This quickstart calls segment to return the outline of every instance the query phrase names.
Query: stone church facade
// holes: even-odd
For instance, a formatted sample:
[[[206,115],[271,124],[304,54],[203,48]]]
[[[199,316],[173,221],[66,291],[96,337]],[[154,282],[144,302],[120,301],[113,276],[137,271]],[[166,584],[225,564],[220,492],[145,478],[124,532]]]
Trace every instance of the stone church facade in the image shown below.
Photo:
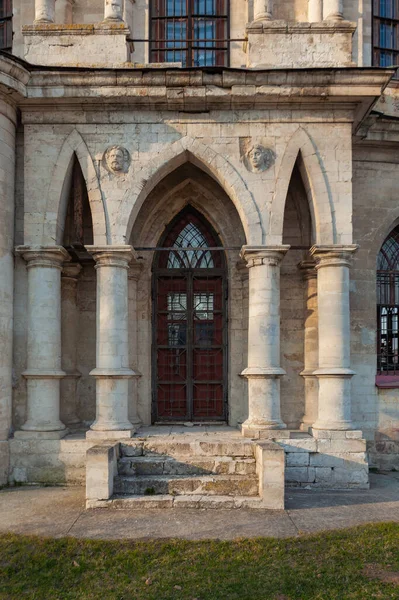
[[[0,483],[88,483],[88,506],[111,499],[116,471],[134,457],[154,454],[199,457],[194,441],[156,449],[140,432],[140,427],[176,428],[185,424],[194,437],[201,427],[217,432],[213,449],[199,451],[208,460],[207,475],[216,473],[216,456],[257,478],[257,496],[270,508],[283,506],[284,485],[338,488],[368,487],[368,468],[399,469],[399,88],[394,69],[399,57],[396,5],[365,3],[363,15],[353,0],[292,0],[274,4],[269,0],[110,0],[14,0],[14,5],[4,2],[1,34],[4,50],[0,55],[0,334]]]

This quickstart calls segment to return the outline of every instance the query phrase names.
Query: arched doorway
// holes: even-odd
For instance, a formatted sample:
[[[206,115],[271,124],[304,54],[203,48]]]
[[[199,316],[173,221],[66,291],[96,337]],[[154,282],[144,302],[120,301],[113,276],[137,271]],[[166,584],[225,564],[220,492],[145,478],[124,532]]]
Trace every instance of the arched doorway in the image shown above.
[[[153,421],[223,421],[227,419],[227,274],[225,254],[221,243],[215,231],[203,216],[191,206],[187,206],[168,226],[155,253],[153,265],[153,311],[152,318],[153,340],[152,365],[153,378],[152,387],[153,391],[152,416]]]

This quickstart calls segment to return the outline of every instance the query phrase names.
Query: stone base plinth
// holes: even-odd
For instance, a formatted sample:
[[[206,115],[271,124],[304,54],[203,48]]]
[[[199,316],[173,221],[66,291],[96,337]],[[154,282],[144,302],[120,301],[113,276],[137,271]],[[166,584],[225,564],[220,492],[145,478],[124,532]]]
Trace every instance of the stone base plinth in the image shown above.
[[[49,440],[59,440],[65,437],[69,432],[69,430],[65,428],[66,429],[54,431],[47,431],[19,430],[14,433],[14,438],[22,440],[36,439]]]
[[[70,66],[79,67],[83,66],[114,67],[125,65],[130,59],[130,49],[126,38],[129,34],[129,30],[124,23],[102,23],[98,24],[75,24],[71,25],[55,24],[42,24],[23,26],[24,44],[24,59],[33,64],[57,66]]]
[[[9,463],[9,443],[6,439],[5,441],[0,441],[0,486],[6,485],[8,481]]]
[[[290,431],[285,429],[255,429],[249,428],[243,425],[241,431],[243,437],[252,439],[256,440],[260,439],[271,440],[278,438],[281,439],[290,437]]]
[[[267,69],[274,68],[325,68],[354,66],[352,60],[352,37],[356,27],[354,23],[342,21],[338,22],[306,23],[288,23],[284,21],[256,21],[247,26],[248,42],[247,67]]]
[[[132,437],[135,433],[135,429],[127,430],[109,430],[105,431],[91,430],[91,429],[86,432],[86,439],[101,440],[109,440],[128,439]]]
[[[313,437],[304,433],[289,439],[280,438],[275,441],[284,448],[286,462],[285,479],[287,487],[298,487],[328,489],[369,489],[369,469],[366,450],[366,442],[361,436],[361,432],[357,431],[323,431],[323,437]],[[361,437],[346,438],[345,433]],[[320,435],[320,429],[316,433]]]

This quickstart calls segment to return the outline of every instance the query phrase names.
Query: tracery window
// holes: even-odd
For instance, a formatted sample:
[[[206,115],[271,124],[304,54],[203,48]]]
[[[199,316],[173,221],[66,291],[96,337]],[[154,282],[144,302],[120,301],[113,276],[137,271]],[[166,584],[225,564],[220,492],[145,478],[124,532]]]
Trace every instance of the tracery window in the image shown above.
[[[0,0],[0,50],[4,50],[11,51],[12,49],[12,0]]]
[[[377,353],[377,365],[378,375],[399,375],[399,225],[387,237],[379,253],[377,265],[377,340],[378,344]]]
[[[399,65],[399,0],[373,0],[373,64],[377,66],[388,67]]]
[[[150,62],[179,62],[185,67],[228,66],[229,0],[152,0],[151,5]]]

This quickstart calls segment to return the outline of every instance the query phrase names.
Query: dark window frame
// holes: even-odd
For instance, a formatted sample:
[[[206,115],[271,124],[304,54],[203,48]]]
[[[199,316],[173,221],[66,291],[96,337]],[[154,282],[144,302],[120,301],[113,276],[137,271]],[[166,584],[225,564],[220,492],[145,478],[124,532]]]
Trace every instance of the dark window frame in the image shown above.
[[[399,0],[373,0],[372,7],[373,14],[372,15],[372,65],[377,66],[386,67],[399,66]],[[391,36],[388,36],[389,28],[391,28]],[[391,37],[391,43],[388,43],[388,37]]]
[[[0,0],[0,50],[11,52],[12,50],[12,42],[13,34],[12,23],[13,11],[12,0]]]
[[[386,376],[394,377],[399,379],[399,225],[390,232],[379,251],[377,267],[377,377]]]
[[[183,67],[229,66],[230,56],[230,44],[229,40],[230,24],[230,0],[150,0],[150,36],[149,57],[150,63],[176,62],[181,63]],[[168,2],[172,7],[172,12],[168,14]],[[203,6],[203,10],[198,9]],[[207,35],[211,32],[211,36]]]

